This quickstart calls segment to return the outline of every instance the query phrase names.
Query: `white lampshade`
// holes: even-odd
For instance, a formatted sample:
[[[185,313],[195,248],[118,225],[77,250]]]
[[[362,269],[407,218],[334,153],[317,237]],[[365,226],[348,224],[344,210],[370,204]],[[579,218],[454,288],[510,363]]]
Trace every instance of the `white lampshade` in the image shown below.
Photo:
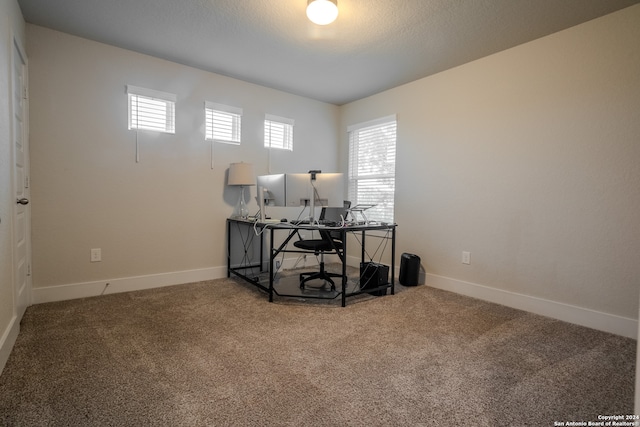
[[[242,163],[233,163],[230,165],[228,177],[228,185],[233,186],[250,186],[255,185],[255,178],[253,170],[253,165],[249,163]]]
[[[337,0],[308,0],[308,5],[306,11],[308,18],[314,23],[320,25],[327,25],[336,20],[338,13]]]

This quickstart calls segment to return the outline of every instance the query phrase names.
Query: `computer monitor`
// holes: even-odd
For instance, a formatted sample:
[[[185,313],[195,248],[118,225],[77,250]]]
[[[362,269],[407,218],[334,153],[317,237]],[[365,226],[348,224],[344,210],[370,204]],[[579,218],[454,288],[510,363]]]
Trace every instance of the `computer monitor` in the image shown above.
[[[264,222],[267,218],[266,211],[266,206],[285,206],[285,200],[286,196],[285,187],[285,174],[276,174],[274,175],[263,175],[257,177],[257,198],[260,214],[260,220]]]
[[[317,172],[313,181],[310,173],[283,174],[263,175],[257,177],[258,195],[257,199],[262,215],[264,215],[264,207],[268,206],[281,207],[314,207],[313,211],[317,207],[342,207],[344,198],[344,182],[342,173],[325,173]],[[310,212],[309,216],[312,220],[316,212]],[[312,202],[312,190],[315,197]]]
[[[314,181],[308,180],[314,189],[315,198],[314,203],[316,207],[329,207],[342,208],[345,197],[344,196],[344,175],[341,173],[317,173]]]
[[[310,199],[309,174],[298,173],[292,174],[287,173],[285,182],[286,194],[286,201],[285,206],[292,207],[309,206]]]
[[[265,206],[279,206],[281,207],[286,206],[286,195],[285,174],[275,174],[271,175],[257,176],[257,183],[258,189],[262,188],[263,196],[263,202]],[[258,201],[260,205],[260,200],[258,200]]]
[[[315,196],[314,203],[315,207],[342,207],[344,199],[344,182],[342,173],[315,173],[315,180],[311,180],[311,173],[286,174],[286,206],[291,207],[303,207],[311,205],[311,199],[312,189]]]

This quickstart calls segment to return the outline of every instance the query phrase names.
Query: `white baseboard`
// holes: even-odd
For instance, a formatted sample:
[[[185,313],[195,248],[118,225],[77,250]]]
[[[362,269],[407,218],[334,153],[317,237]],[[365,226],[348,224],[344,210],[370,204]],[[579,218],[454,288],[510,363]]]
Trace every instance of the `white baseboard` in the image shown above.
[[[541,315],[634,339],[638,338],[638,320],[605,313],[544,299],[441,276],[421,273],[419,282],[432,287],[449,291]],[[226,266],[194,270],[149,275],[47,287],[33,289],[33,303],[35,304],[95,296],[189,283],[226,277]],[[8,330],[0,343],[0,366],[3,366],[3,357],[7,344],[10,352],[19,327],[14,325],[15,330]],[[360,261],[358,257],[348,257],[347,264],[358,267]],[[295,259],[285,259],[283,268],[291,268],[295,263]],[[307,258],[306,267],[315,264],[315,257]],[[396,264],[396,281],[398,278],[399,268]]]
[[[567,322],[635,339],[638,337],[638,320],[605,313],[544,299],[493,288],[481,285],[432,274],[426,274],[424,282],[429,286],[476,298]]]
[[[9,358],[11,352],[16,341],[19,331],[20,319],[14,316],[0,339],[0,374],[1,374]]]
[[[148,289],[222,278],[227,276],[227,268],[224,266],[193,270],[148,275],[122,278],[47,287],[33,288],[33,303],[37,304],[117,293]]]

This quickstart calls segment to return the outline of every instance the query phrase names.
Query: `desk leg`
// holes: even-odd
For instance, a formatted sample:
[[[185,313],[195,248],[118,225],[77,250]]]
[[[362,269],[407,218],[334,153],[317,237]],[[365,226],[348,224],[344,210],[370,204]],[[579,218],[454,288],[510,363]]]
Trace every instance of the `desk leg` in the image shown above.
[[[343,243],[343,247],[342,249],[343,253],[342,262],[342,288],[341,301],[342,307],[346,307],[346,288],[347,282],[346,271],[347,249],[347,238],[345,230],[341,230],[341,238]]]
[[[260,265],[259,270],[261,274],[264,270],[263,271],[264,261],[264,233],[261,233],[260,236],[260,255],[259,257],[260,261]]]
[[[229,221],[227,219],[227,273],[227,278],[230,278],[231,274],[231,225]]]
[[[395,237],[396,229],[394,226],[392,229],[392,241],[391,268],[391,295],[394,295],[395,287]]]
[[[273,302],[273,292],[274,292],[273,288],[274,284],[273,267],[274,256],[273,251],[274,232],[274,228],[270,227],[270,232],[269,255],[269,302]]]

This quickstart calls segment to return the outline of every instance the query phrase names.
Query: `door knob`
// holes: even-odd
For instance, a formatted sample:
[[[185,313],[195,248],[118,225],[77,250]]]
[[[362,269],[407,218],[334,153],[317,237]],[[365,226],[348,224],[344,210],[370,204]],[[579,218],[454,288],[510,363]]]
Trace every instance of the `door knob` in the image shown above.
[[[26,198],[20,198],[22,199],[17,199],[17,203],[23,205],[27,205],[29,202],[30,201]]]

